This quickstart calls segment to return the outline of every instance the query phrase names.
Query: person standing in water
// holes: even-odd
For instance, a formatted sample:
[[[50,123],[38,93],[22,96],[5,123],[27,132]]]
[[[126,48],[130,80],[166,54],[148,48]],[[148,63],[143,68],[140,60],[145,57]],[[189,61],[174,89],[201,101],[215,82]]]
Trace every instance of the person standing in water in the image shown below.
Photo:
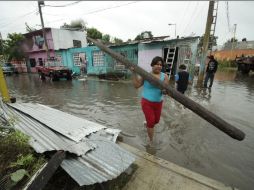
[[[146,121],[146,126],[149,139],[149,143],[150,147],[153,144],[154,130],[155,125],[159,123],[161,115],[163,100],[163,95],[162,90],[158,88],[142,78],[143,77],[138,77],[134,71],[133,76],[133,84],[135,88],[140,88],[142,85],[143,87],[141,103],[142,108]],[[152,69],[151,74],[159,80],[163,81],[164,83],[168,85],[169,83],[169,79],[167,75],[161,72],[162,68],[164,62],[162,58],[158,56],[157,56],[152,59],[151,65]]]
[[[187,89],[189,83],[190,84],[191,84],[191,80],[189,72],[186,69],[188,68],[183,64],[182,63],[179,67],[179,70],[175,76],[175,80],[177,85],[176,87],[177,91],[181,92],[183,95]]]

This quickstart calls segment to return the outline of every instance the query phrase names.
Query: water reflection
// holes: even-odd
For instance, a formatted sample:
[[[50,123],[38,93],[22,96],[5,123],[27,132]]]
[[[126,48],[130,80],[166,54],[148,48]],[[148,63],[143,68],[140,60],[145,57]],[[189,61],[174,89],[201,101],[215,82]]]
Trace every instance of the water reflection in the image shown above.
[[[196,88],[192,86],[187,90],[186,95],[190,98],[245,132],[247,138],[241,142],[232,139],[204,120],[169,97],[165,97],[163,107],[161,120],[159,124],[155,129],[155,149],[149,149],[146,145],[147,134],[143,126],[144,117],[140,106],[141,90],[135,90],[130,82],[120,82],[100,81],[91,77],[85,81],[77,81],[79,80],[51,82],[49,81],[42,82],[37,75],[23,75],[7,77],[7,83],[11,93],[18,99],[16,101],[41,103],[89,120],[97,122],[109,127],[122,129],[124,136],[124,142],[185,167],[228,184],[233,185],[242,189],[251,189],[254,185],[253,177],[254,175],[254,119],[253,115],[254,105],[253,92],[254,94],[254,75],[244,76],[233,71],[221,72],[216,73],[213,89]]]

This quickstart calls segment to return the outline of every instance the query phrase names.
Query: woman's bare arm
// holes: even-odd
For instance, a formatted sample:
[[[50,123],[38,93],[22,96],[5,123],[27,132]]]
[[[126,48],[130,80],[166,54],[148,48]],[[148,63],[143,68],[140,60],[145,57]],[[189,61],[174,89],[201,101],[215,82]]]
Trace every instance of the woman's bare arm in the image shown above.
[[[165,74],[164,83],[167,85],[169,85],[169,79],[167,74]]]
[[[140,88],[144,83],[144,81],[142,77],[138,77],[136,73],[133,73],[132,78],[133,84],[135,88]]]

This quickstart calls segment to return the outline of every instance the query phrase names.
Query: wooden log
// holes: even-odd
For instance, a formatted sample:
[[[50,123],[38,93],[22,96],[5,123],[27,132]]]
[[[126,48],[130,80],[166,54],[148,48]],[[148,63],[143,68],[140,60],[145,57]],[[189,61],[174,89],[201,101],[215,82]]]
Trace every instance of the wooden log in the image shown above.
[[[27,185],[26,190],[40,190],[44,189],[45,185],[47,184],[49,180],[55,172],[64,159],[66,155],[64,151],[57,151],[52,157],[44,168],[43,167],[41,172],[40,170],[40,173]]]
[[[89,37],[87,37],[87,39],[94,43],[97,46],[103,51],[107,53],[112,57],[118,61],[122,63],[129,69],[132,67],[136,73],[137,73],[152,84],[156,86],[161,89],[165,89],[167,92],[169,96],[170,96],[183,105],[188,108],[201,117],[231,137],[240,141],[244,139],[245,135],[242,131],[235,127],[230,124],[215,114],[211,112],[199,104],[187,97],[177,91],[169,86],[168,86],[146,71],[140,67],[132,63],[121,55],[115,52],[104,45],[100,42]]]

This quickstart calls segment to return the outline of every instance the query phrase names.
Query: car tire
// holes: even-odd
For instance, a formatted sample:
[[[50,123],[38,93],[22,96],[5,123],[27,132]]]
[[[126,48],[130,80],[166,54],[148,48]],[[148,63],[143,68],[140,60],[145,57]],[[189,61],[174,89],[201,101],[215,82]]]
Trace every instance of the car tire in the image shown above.
[[[50,73],[50,80],[52,81],[56,81],[60,79],[52,73]]]

